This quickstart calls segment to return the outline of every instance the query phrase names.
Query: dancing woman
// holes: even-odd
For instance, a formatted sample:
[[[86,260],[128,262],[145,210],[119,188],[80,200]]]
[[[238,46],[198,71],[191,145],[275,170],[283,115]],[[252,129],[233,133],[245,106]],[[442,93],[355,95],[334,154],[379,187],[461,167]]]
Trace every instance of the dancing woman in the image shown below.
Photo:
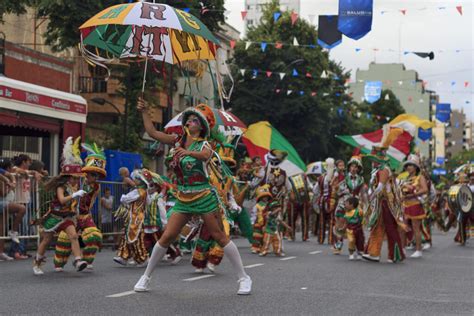
[[[216,190],[210,184],[207,170],[207,166],[212,155],[212,150],[207,141],[210,137],[211,131],[215,124],[215,118],[213,112],[208,106],[201,104],[194,108],[188,108],[182,114],[182,122],[185,132],[182,138],[167,134],[156,130],[149,115],[144,101],[139,98],[137,108],[142,113],[145,129],[151,137],[163,143],[175,146],[171,149],[173,157],[170,166],[176,172],[178,187],[177,200],[163,234],[155,245],[146,270],[133,289],[138,292],[148,291],[152,272],[157,264],[166,253],[168,247],[176,238],[185,224],[190,220],[193,215],[200,215],[214,240],[223,248],[225,256],[230,260],[239,278],[239,287],[238,294],[243,295],[250,294],[252,282],[250,277],[245,273],[239,251],[236,246],[226,235],[223,230],[219,211],[221,206]]]

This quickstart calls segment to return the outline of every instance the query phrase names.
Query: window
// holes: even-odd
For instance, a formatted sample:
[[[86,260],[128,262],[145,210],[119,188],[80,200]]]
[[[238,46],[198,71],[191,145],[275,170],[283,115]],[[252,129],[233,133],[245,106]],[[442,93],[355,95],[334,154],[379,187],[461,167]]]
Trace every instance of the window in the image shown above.
[[[41,156],[42,138],[38,137],[24,136],[3,136],[2,143],[2,148],[0,148],[0,152],[1,156],[9,157],[13,157],[20,154],[26,154],[33,159],[41,160]]]

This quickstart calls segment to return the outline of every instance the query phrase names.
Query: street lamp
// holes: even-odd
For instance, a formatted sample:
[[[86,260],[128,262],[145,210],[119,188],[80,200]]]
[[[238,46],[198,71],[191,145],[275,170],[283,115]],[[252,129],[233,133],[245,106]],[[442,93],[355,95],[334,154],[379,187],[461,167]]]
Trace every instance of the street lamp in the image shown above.
[[[125,103],[125,108],[123,120],[123,129],[122,142],[123,148],[121,149],[125,150],[126,145],[127,127],[128,115],[127,106]],[[120,116],[122,114],[116,105],[107,100],[103,98],[96,97],[91,99],[91,101],[99,105],[103,105],[108,104],[112,106]]]

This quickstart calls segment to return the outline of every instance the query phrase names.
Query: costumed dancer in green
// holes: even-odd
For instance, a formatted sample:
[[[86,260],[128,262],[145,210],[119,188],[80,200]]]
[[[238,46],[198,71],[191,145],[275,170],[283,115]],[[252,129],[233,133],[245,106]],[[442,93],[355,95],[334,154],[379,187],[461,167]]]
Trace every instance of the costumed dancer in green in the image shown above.
[[[83,190],[77,190],[79,180],[83,175],[81,168],[82,164],[79,147],[80,137],[74,143],[71,136],[66,141],[63,150],[63,159],[60,175],[53,178],[45,184],[45,190],[55,192],[55,195],[49,206],[49,209],[39,222],[43,229],[42,238],[34,260],[33,271],[35,275],[44,275],[41,266],[45,260],[45,255],[46,249],[52,240],[55,233],[65,232],[71,244],[71,249],[74,256],[74,260],[73,264],[77,271],[83,271],[87,266],[87,262],[82,259],[78,236],[76,229],[76,217],[78,213],[78,199],[82,197],[87,193]]]
[[[236,246],[226,235],[221,226],[221,219],[220,210],[222,206],[216,191],[210,184],[207,167],[213,152],[207,140],[211,137],[211,131],[215,125],[215,119],[212,109],[205,105],[201,104],[194,108],[188,108],[182,114],[182,122],[185,133],[182,137],[166,134],[156,130],[149,115],[144,101],[139,98],[137,108],[142,114],[146,131],[153,138],[163,143],[172,145],[173,159],[169,166],[175,170],[178,185],[177,200],[163,235],[155,245],[146,270],[134,287],[136,292],[148,291],[152,273],[158,263],[166,253],[168,247],[176,238],[185,224],[190,220],[193,215],[200,215],[215,241],[223,248],[225,256],[230,260],[239,278],[239,287],[238,294],[243,295],[250,294],[252,282],[250,277],[245,272],[239,252]]]

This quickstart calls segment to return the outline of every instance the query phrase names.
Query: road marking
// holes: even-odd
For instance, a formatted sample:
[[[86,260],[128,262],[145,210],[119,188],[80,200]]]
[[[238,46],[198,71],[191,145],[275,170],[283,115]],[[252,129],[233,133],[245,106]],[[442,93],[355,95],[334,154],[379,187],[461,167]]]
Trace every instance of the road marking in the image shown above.
[[[106,297],[113,298],[121,297],[130,295],[135,294],[137,293],[134,291],[127,291],[125,292],[119,293],[106,296]]]
[[[279,260],[284,261],[294,259],[297,257],[295,256],[289,256],[291,257],[282,258]]]
[[[207,278],[213,277],[216,275],[212,274],[206,274],[208,275],[204,275],[196,277],[184,279],[181,281],[188,281],[186,282],[194,281]]]
[[[318,254],[323,252],[321,251],[311,251],[313,252],[309,252],[309,254]]]
[[[260,266],[261,266],[265,265],[262,263],[258,263],[256,264],[255,264],[244,266],[244,268],[252,268]]]
[[[307,290],[307,287],[302,287],[301,290]]]

